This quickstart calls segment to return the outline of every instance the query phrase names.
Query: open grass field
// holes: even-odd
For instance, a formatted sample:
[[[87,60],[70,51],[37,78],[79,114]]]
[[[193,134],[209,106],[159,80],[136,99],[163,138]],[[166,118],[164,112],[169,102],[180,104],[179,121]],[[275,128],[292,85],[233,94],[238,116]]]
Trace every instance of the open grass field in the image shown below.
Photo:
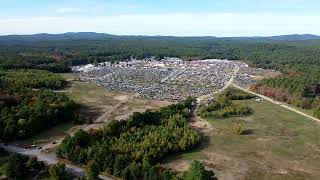
[[[73,81],[69,81],[67,89],[63,90],[63,92],[76,102],[82,106],[81,115],[85,117],[85,118],[89,117],[93,119],[114,106],[120,102],[121,98],[125,98],[131,94],[113,92],[115,91],[108,91],[104,88],[98,87],[93,83],[85,82]],[[71,75],[69,74],[65,74],[66,78],[68,79]]]
[[[204,161],[208,168],[214,169],[220,179],[261,179],[265,180],[290,179],[319,179],[320,175],[320,124],[293,112],[292,112],[266,101],[257,102],[253,100],[247,100],[243,101],[237,101],[237,103],[243,103],[253,108],[254,112],[253,115],[245,117],[236,117],[225,119],[206,119],[214,128],[202,144],[198,148],[191,152],[169,157],[163,165],[180,171],[186,169],[190,161],[196,159]],[[249,133],[246,135],[237,135],[234,131],[235,126],[240,126]]]

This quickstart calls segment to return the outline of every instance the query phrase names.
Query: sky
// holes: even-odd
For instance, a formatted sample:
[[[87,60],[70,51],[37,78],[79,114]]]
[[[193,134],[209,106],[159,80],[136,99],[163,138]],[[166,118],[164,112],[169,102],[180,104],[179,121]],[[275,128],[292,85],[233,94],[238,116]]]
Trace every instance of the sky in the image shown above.
[[[313,34],[320,35],[320,0],[160,0],[157,1],[153,0],[0,0],[0,35],[19,34],[51,33],[80,32],[96,32],[120,35],[157,35],[180,36],[216,36],[220,37],[241,36],[266,36],[290,34]]]

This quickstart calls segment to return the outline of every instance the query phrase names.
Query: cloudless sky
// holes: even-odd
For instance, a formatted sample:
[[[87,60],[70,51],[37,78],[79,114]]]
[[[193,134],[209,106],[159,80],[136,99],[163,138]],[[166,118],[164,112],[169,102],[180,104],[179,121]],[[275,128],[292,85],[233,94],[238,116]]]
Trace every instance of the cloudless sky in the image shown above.
[[[0,34],[23,34],[46,33],[81,32],[102,32],[114,34],[137,35],[165,35],[188,36],[262,36],[286,34],[320,34],[320,0],[163,0],[159,1],[151,0],[40,0],[0,0]]]

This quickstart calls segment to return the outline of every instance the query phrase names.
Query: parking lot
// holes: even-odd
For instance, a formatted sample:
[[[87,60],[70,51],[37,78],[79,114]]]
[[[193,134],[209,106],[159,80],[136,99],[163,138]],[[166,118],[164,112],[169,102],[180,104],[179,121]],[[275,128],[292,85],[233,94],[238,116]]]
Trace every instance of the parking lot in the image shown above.
[[[234,61],[211,59],[206,60],[186,61],[176,58],[165,58],[161,61],[157,61],[152,59],[137,60],[133,60],[116,64],[112,64],[105,62],[95,66],[91,64],[73,67],[73,71],[77,73],[81,81],[91,81],[102,87],[112,90],[137,93],[138,97],[155,100],[177,101],[189,96],[193,96],[197,97],[209,94],[223,87],[230,79],[236,67],[240,68],[235,77],[235,81],[240,84],[247,85],[255,84],[256,82],[251,74],[253,70],[245,63],[238,61]]]

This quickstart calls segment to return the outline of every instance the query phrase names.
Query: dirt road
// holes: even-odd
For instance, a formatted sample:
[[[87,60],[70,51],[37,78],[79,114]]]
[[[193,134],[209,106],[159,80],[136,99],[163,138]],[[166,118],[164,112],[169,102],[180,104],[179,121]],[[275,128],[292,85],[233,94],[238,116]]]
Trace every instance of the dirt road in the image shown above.
[[[278,105],[284,108],[299,114],[304,116],[315,121],[320,122],[320,119],[318,119],[314,117],[304,113],[287,105],[280,102],[272,99],[266,96],[256,93],[244,88],[239,86],[235,84],[233,84],[233,87],[237,88],[243,91],[248,93],[253,94],[270,102]]]
[[[21,147],[17,145],[11,144],[5,145],[1,143],[0,142],[0,147],[4,148],[7,151],[12,153],[16,153],[32,157],[37,157],[38,161],[43,161],[45,164],[50,165],[57,163],[59,160],[56,156],[55,152],[47,152],[43,150],[44,149],[49,149],[57,147],[62,142],[63,138],[62,138],[54,140],[57,143],[53,144],[49,143],[50,144],[43,145],[41,150],[34,148],[26,149]],[[138,95],[134,95],[122,101],[121,101],[110,110],[106,112],[96,119],[95,122],[97,124],[91,124],[83,127],[82,129],[86,131],[100,127],[102,127],[109,118],[110,117],[112,112],[119,108],[122,104],[137,96]],[[76,176],[83,177],[85,176],[85,169],[81,167],[75,166],[70,164],[66,164],[66,171]],[[100,179],[107,180],[114,180],[111,178],[106,176],[100,175],[99,174]]]
[[[111,109],[108,111],[107,111],[95,120],[94,123],[105,123],[110,117],[112,112],[113,112],[119,108],[120,106],[134,98],[138,97],[139,95],[140,94],[135,94],[127,98],[125,98],[125,99],[121,101],[117,104]]]
[[[232,86],[241,90],[248,93],[253,94],[270,102],[280,106],[284,108],[299,114],[304,116],[315,121],[320,122],[320,119],[318,119],[312,116],[302,112],[287,105],[273,99],[263,95],[250,91],[250,90],[237,85],[234,82],[234,78],[239,70],[239,67],[235,67],[234,73],[230,79],[223,88],[216,91],[208,95],[207,95],[200,97],[197,100],[199,104],[202,100],[212,96],[213,95],[219,93],[223,91],[229,87]]]
[[[0,142],[0,147],[4,148],[7,151],[13,153],[15,153],[28,156],[31,157],[38,157],[36,158],[40,161],[42,161],[47,165],[51,165],[56,163],[59,161],[56,156],[55,153],[47,153],[41,152],[44,150],[39,150],[36,148],[29,149],[25,149],[15,145],[11,144],[7,145],[7,146],[1,143]],[[85,170],[84,168],[68,164],[66,164],[66,171],[76,176],[83,177],[85,176]],[[112,180],[114,179],[101,175],[99,175],[100,178],[104,180]]]
[[[196,128],[198,129],[206,135],[210,135],[210,134],[214,128],[212,125],[205,120],[203,119],[199,116],[197,114],[198,109],[202,101],[211,97],[216,94],[220,93],[227,89],[229,87],[233,85],[235,77],[240,68],[237,66],[236,66],[233,73],[228,81],[225,83],[224,87],[210,94],[202,96],[197,98],[197,102],[196,107],[194,111],[194,115],[193,120],[190,124],[191,126]]]
[[[225,90],[233,84],[234,84],[234,79],[240,68],[237,66],[236,66],[232,75],[231,74],[231,79],[230,77],[229,81],[227,81],[223,88],[220,89],[210,94],[205,95],[198,98],[197,97],[197,102],[200,104],[202,100],[212,97],[212,96],[221,92]]]

